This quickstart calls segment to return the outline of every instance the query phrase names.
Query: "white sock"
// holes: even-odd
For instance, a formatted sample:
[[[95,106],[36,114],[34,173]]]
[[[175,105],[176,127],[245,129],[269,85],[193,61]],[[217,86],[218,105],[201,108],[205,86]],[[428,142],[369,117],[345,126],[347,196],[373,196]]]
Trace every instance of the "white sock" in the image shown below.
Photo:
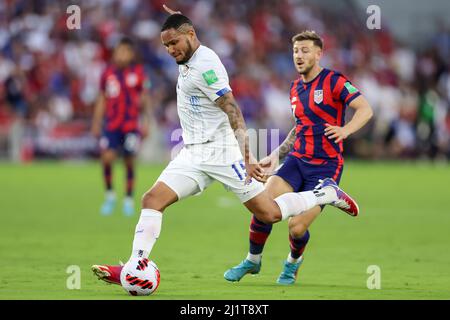
[[[132,252],[131,258],[148,257],[154,245],[160,234],[162,221],[162,213],[158,211],[151,209],[142,209],[140,218],[136,226]]]
[[[280,208],[282,216],[282,220],[285,220],[290,217],[300,214],[305,211],[310,209],[317,205],[317,199],[312,190],[311,191],[296,193],[293,192],[284,194],[276,198],[275,200]]]
[[[288,262],[291,263],[297,263],[301,260],[302,256],[301,256],[298,258],[293,258],[291,255],[291,253],[289,253],[287,259]]]
[[[133,204],[134,202],[134,200],[132,196],[127,196],[124,198],[124,202],[129,202]]]
[[[296,216],[318,205],[322,205],[329,204],[337,200],[337,196],[335,191],[332,187],[311,191],[302,192],[296,193],[286,193],[276,198],[275,200],[279,206],[282,216],[282,221],[292,216]]]
[[[258,264],[260,263],[262,258],[262,254],[254,254],[248,253],[247,257],[246,259],[254,263]]]
[[[317,199],[317,204],[320,205],[330,204],[331,203],[338,200],[336,192],[334,188],[330,187],[326,187],[321,189],[313,191]]]
[[[115,200],[116,198],[115,192],[112,190],[107,190],[105,193],[105,198],[108,200]]]

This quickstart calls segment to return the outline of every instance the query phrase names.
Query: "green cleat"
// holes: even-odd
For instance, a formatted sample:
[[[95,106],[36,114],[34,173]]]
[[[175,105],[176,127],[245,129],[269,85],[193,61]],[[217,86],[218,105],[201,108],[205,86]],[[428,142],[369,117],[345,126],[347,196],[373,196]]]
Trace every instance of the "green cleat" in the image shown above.
[[[245,259],[238,265],[228,270],[224,273],[224,278],[228,281],[234,282],[239,281],[240,281],[243,276],[249,273],[252,274],[257,274],[260,272],[261,266],[261,262],[258,264],[246,259]]]
[[[303,261],[303,255],[297,263],[291,263],[287,261],[284,262],[284,265],[283,270],[279,277],[278,276],[277,282],[278,284],[289,285],[294,284],[296,280],[297,276],[298,270]]]

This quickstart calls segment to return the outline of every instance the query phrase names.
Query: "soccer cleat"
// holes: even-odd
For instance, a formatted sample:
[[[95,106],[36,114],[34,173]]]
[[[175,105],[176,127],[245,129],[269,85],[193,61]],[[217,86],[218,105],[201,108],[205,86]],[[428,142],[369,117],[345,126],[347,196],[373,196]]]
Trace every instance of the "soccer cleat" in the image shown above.
[[[101,207],[101,214],[105,216],[111,215],[113,213],[115,206],[116,202],[114,198],[110,197],[107,197]]]
[[[122,262],[120,265],[113,266],[109,265],[94,265],[90,268],[96,276],[97,276],[99,280],[102,280],[108,283],[117,284],[117,285],[121,285],[120,276],[123,266]]]
[[[334,189],[336,193],[338,200],[331,203],[331,205],[340,209],[350,215],[356,217],[359,213],[359,209],[358,205],[355,200],[351,198],[348,194],[341,189],[332,178],[327,178],[323,180],[319,180],[319,184],[315,187],[316,191],[318,189],[330,187]]]
[[[126,197],[123,202],[123,214],[126,216],[130,216],[134,215],[134,202],[132,198]]]
[[[224,273],[224,278],[229,281],[233,282],[240,281],[243,276],[249,273],[252,274],[257,274],[260,272],[261,266],[261,262],[258,264],[251,261],[247,259],[245,259],[238,265],[228,270]]]
[[[296,263],[291,263],[287,261],[284,262],[284,265],[282,273],[281,273],[276,282],[279,284],[287,285],[294,284],[296,280],[297,276],[298,270],[303,261],[303,256],[301,256],[299,261]]]

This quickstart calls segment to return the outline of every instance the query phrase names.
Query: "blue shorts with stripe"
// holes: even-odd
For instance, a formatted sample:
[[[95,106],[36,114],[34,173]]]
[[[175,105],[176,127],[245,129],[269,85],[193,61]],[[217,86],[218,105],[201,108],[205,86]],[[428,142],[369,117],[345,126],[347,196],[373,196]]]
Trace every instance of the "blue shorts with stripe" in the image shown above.
[[[289,154],[284,163],[275,175],[279,176],[292,186],[294,192],[297,192],[313,190],[315,186],[319,183],[318,179],[332,178],[339,184],[343,170],[343,162],[336,159],[329,159],[325,160],[320,164],[313,164]]]

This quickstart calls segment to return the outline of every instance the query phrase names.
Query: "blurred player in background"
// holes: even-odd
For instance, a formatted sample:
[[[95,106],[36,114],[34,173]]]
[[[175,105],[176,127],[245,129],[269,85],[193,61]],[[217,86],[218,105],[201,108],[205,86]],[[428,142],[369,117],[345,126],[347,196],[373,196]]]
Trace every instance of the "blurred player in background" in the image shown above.
[[[178,114],[183,131],[183,140],[185,145],[178,155],[165,168],[156,182],[143,196],[141,215],[135,230],[131,258],[144,260],[148,258],[161,230],[163,211],[172,204],[187,197],[200,193],[215,181],[221,182],[225,188],[232,191],[248,209],[264,223],[271,224],[299,214],[317,205],[332,204],[352,214],[357,214],[357,204],[335,184],[329,184],[318,190],[297,193],[293,192],[285,193],[274,200],[268,193],[261,182],[264,178],[263,170],[249,150],[247,131],[243,115],[231,91],[226,70],[216,53],[212,50],[202,45],[198,39],[192,23],[188,18],[165,7],[170,14],[161,30],[161,41],[179,66],[179,75],[176,89]],[[99,279],[120,285],[121,266],[93,265],[92,270]]]
[[[100,138],[101,160],[103,168],[103,176],[106,189],[105,199],[101,209],[101,215],[111,215],[116,205],[116,195],[113,188],[113,178],[112,165],[118,155],[123,154],[126,171],[126,195],[123,201],[123,213],[128,216],[134,213],[133,193],[135,170],[135,156],[139,148],[140,140],[148,136],[149,126],[150,101],[148,92],[149,86],[149,80],[145,75],[143,66],[135,62],[135,48],[130,38],[122,38],[114,49],[112,63],[106,68],[101,77],[100,92],[94,112],[91,131],[94,136]],[[143,122],[139,123],[141,117]]]
[[[343,140],[364,126],[372,116],[372,109],[367,101],[345,76],[337,72],[321,67],[319,63],[323,53],[323,41],[315,32],[306,31],[292,37],[293,51],[293,60],[300,77],[291,84],[290,101],[296,124],[282,145],[268,156],[259,162],[270,176],[281,160],[286,160],[279,170],[267,180],[266,190],[275,198],[285,193],[312,190],[317,186],[323,187],[335,181],[339,183],[343,169]],[[291,249],[281,274],[276,281],[281,284],[291,284],[295,282],[298,270],[303,260],[303,253],[310,237],[308,228],[325,206],[316,206],[301,215],[289,219],[289,240]],[[248,256],[241,263],[225,272],[224,276],[227,281],[238,281],[247,273],[255,274],[260,272],[263,248],[273,226],[262,222],[254,214],[250,224],[250,246]],[[344,121],[346,105],[356,110],[351,120],[346,125]]]

